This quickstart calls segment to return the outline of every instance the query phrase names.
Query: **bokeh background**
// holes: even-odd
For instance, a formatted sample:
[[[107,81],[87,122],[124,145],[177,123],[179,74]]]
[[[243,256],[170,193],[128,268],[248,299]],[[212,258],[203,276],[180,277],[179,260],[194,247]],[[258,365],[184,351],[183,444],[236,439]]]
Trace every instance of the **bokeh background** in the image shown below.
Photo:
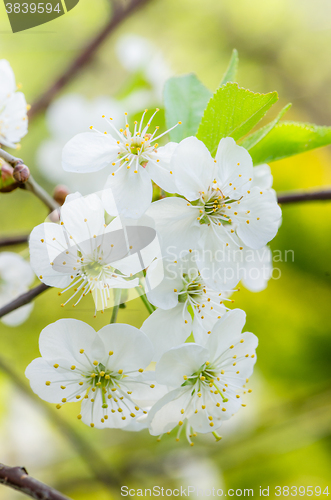
[[[91,303],[82,301],[75,311],[69,306],[63,310],[56,289],[37,297],[31,317],[22,326],[11,328],[0,324],[0,462],[25,466],[30,473],[76,500],[120,498],[119,489],[111,487],[107,469],[120,476],[120,483],[135,488],[146,488],[158,485],[167,488],[190,484],[201,487],[254,488],[257,497],[259,486],[270,487],[270,498],[275,498],[274,486],[313,486],[330,487],[331,453],[331,372],[330,291],[331,202],[315,202],[283,206],[283,223],[271,247],[282,252],[282,261],[273,263],[281,272],[280,279],[270,281],[265,291],[255,294],[242,289],[234,305],[247,311],[247,329],[259,336],[258,360],[251,384],[253,391],[245,408],[220,430],[224,440],[217,443],[209,436],[198,436],[192,449],[183,438],[176,443],[175,432],[158,442],[145,431],[138,434],[121,431],[91,429],[76,420],[77,406],[65,405],[60,412],[31,398],[32,392],[19,387],[26,366],[38,355],[38,335],[46,325],[64,316],[82,319],[98,329],[110,319],[111,310],[93,320]],[[161,87],[166,76],[194,72],[211,91],[217,88],[234,47],[238,50],[240,59],[238,81],[241,86],[260,92],[279,91],[280,101],[270,113],[271,120],[286,102],[294,103],[286,118],[331,126],[331,5],[329,0],[250,0],[151,0],[122,24],[104,43],[89,66],[62,91],[61,97],[74,92],[91,99],[102,96],[116,99],[133,113],[145,107],[145,100],[161,108]],[[78,6],[65,16],[46,25],[12,35],[2,2],[0,6],[0,57],[9,60],[28,102],[33,102],[100,29],[111,14],[111,2],[107,0],[80,0]],[[271,164],[275,189],[279,191],[331,185],[331,148],[325,148]],[[0,221],[2,235],[29,233],[33,226],[44,221],[47,211],[40,201],[24,191],[0,195]],[[44,141],[53,137],[51,114],[41,114],[31,124],[20,153],[38,181],[51,192],[55,185],[43,167],[38,150]],[[132,72],[136,53],[129,68],[121,50],[121,40],[128,35],[143,37],[155,57],[148,70],[141,65]],[[146,316],[143,304],[136,299],[119,312],[119,320],[140,327]],[[0,500],[10,500],[24,497],[0,485]],[[16,251],[28,258],[25,245],[6,249]],[[56,164],[57,174],[67,183],[60,164]],[[81,439],[91,450],[77,449]],[[104,478],[96,479],[92,469],[97,469]],[[294,258],[290,252],[285,263],[285,250],[293,250]],[[162,113],[158,124],[163,126]]]

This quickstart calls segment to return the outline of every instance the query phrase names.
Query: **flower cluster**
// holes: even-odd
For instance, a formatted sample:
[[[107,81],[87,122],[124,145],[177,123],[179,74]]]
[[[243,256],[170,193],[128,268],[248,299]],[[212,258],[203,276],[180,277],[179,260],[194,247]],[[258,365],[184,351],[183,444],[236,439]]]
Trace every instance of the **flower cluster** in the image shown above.
[[[240,280],[249,290],[258,291],[265,287],[270,276],[270,252],[266,244],[275,237],[281,222],[281,211],[273,188],[269,165],[254,166],[250,154],[230,137],[222,137],[214,158],[203,142],[194,137],[187,137],[180,142],[158,143],[181,122],[162,132],[154,122],[158,109],[150,115],[146,109],[140,120],[131,125],[125,112],[122,128],[118,128],[119,118],[116,108],[112,117],[106,108],[97,118],[99,125],[71,138],[62,150],[62,167],[69,175],[86,174],[104,182],[102,190],[85,195],[78,192],[68,195],[62,207],[45,222],[32,229],[29,241],[31,267],[42,283],[59,289],[59,295],[64,297],[62,306],[83,304],[88,313],[88,295],[94,299],[94,316],[113,306],[111,322],[97,332],[89,325],[76,319],[60,319],[41,331],[39,343],[41,356],[30,363],[25,372],[33,391],[58,409],[67,403],[80,402],[79,420],[93,428],[118,428],[134,431],[148,428],[151,434],[159,437],[177,428],[177,440],[184,428],[189,444],[197,433],[211,433],[219,440],[218,428],[245,404],[245,395],[251,392],[247,387],[256,359],[257,338],[253,333],[243,332],[246,316],[243,310],[231,308]],[[5,83],[1,87],[0,143],[13,147],[26,131],[26,104],[22,94],[16,93],[13,75],[6,61],[0,61],[0,72]],[[32,279],[31,269],[18,255],[3,253],[0,257],[0,302],[27,289]],[[150,314],[140,329],[116,322],[119,304],[125,300],[129,289],[142,298]],[[29,305],[4,318],[15,325],[23,319],[16,315],[29,314]],[[251,276],[249,272],[253,267],[258,272]]]
[[[97,175],[104,168],[108,177],[101,192],[83,197],[78,193],[68,196],[60,211],[59,223],[46,222],[33,230],[30,237],[31,265],[43,283],[63,289],[58,294],[74,291],[62,305],[65,306],[73,297],[75,306],[90,292],[95,300],[95,313],[108,307],[112,289],[141,287],[141,276],[136,274],[144,270],[144,284],[151,314],[139,330],[124,324],[109,324],[96,333],[90,326],[76,320],[60,320],[44,329],[40,338],[41,357],[31,363],[26,372],[32,388],[39,396],[60,408],[64,403],[82,400],[82,406],[78,418],[92,427],[112,427],[133,430],[149,428],[151,434],[160,436],[178,426],[177,439],[183,428],[190,444],[197,432],[214,434],[224,421],[246,404],[243,397],[256,360],[257,337],[251,333],[242,333],[246,314],[240,309],[230,309],[239,281],[243,279],[243,266],[260,268],[266,262],[259,256],[267,249],[266,244],[276,235],[282,216],[272,187],[272,177],[268,165],[254,167],[249,153],[229,137],[221,140],[214,159],[203,143],[190,136],[179,143],[170,142],[160,147],[157,141],[167,133],[159,133],[158,125],[151,130],[152,122],[158,110],[146,121],[146,109],[140,121],[130,127],[126,114],[123,128],[117,129],[111,117],[104,116],[107,132],[90,127],[90,131],[76,135],[63,149],[62,161],[65,172]],[[270,262],[267,276],[243,280],[252,291],[264,288],[270,274]],[[161,189],[162,199],[152,202],[152,180]],[[142,232],[146,227],[155,234],[156,241],[152,246],[150,235]],[[245,263],[247,253],[252,252],[254,262]],[[135,237],[130,232],[133,226],[136,230]]]

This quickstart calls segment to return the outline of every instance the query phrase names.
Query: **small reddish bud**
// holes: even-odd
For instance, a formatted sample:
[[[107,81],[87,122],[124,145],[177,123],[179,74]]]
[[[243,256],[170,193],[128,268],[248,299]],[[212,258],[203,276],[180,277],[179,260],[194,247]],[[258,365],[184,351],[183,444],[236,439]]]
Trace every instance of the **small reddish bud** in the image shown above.
[[[66,197],[70,193],[68,189],[65,185],[59,185],[55,187],[53,195],[54,200],[61,206],[64,204]]]
[[[13,172],[13,176],[15,180],[19,183],[24,183],[29,179],[30,175],[30,171],[28,167],[22,163],[20,163],[16,165]]]
[[[0,159],[0,192],[8,192],[12,191],[18,187],[18,184],[13,177],[14,168],[6,162],[4,160]]]

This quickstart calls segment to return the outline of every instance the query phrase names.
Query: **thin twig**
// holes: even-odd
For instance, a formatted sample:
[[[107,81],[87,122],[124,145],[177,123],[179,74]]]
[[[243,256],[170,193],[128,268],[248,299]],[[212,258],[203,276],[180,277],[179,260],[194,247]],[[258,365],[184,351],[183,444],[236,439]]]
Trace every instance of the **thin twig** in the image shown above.
[[[100,33],[98,33],[96,37],[92,39],[79,55],[68,67],[55,83],[54,83],[34,102],[28,114],[30,122],[37,114],[46,109],[55,96],[65,87],[67,83],[79,73],[91,60],[97,50],[112,32],[116,29],[119,24],[127,18],[137,9],[149,1],[150,0],[131,0],[126,6],[117,4],[111,18],[106,24]]]
[[[24,467],[12,467],[0,464],[0,483],[8,486],[26,495],[38,500],[70,500],[65,496],[51,487],[44,484],[29,476],[28,473]]]
[[[14,167],[19,163],[23,163],[23,160],[19,158],[12,155],[6,151],[4,151],[0,146],[0,157],[4,159],[6,162],[10,164]]]
[[[9,303],[0,308],[0,318],[26,304],[30,303],[33,299],[49,288],[49,286],[42,283],[41,284],[26,292],[15,299]]]
[[[60,432],[71,444],[75,448],[78,455],[86,464],[91,472],[97,480],[101,482],[107,487],[118,487],[120,483],[119,477],[109,467],[102,457],[88,441],[70,424],[59,415],[59,410],[54,410],[50,405],[46,403],[33,393],[30,388],[12,368],[10,364],[0,357],[0,370],[9,376],[13,384],[31,400],[35,405],[41,409],[56,426]]]
[[[331,189],[327,189],[323,190],[301,191],[286,192],[278,194],[278,202],[282,204],[289,203],[294,203],[312,201],[320,201],[331,200]]]
[[[59,208],[59,204],[36,182],[30,174],[29,180],[20,186],[24,189],[31,192],[36,196],[47,206],[51,213]]]
[[[0,248],[3,247],[20,244],[25,243],[28,241],[28,235],[18,235],[16,236],[6,236],[0,239]]]

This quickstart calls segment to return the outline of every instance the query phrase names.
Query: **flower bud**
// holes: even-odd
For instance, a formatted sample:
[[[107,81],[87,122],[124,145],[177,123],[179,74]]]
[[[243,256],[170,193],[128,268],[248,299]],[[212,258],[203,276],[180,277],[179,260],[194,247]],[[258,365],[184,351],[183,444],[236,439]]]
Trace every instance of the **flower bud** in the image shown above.
[[[66,197],[70,193],[66,185],[59,185],[57,186],[56,186],[53,193],[53,197],[56,202],[61,206],[64,204]]]
[[[22,163],[18,163],[15,167],[13,172],[13,176],[16,181],[20,183],[24,183],[29,179],[30,175],[30,171],[28,167]]]
[[[13,167],[6,162],[0,158],[0,192],[9,192],[17,188],[18,184],[17,183],[13,177],[13,173],[14,171]]]

